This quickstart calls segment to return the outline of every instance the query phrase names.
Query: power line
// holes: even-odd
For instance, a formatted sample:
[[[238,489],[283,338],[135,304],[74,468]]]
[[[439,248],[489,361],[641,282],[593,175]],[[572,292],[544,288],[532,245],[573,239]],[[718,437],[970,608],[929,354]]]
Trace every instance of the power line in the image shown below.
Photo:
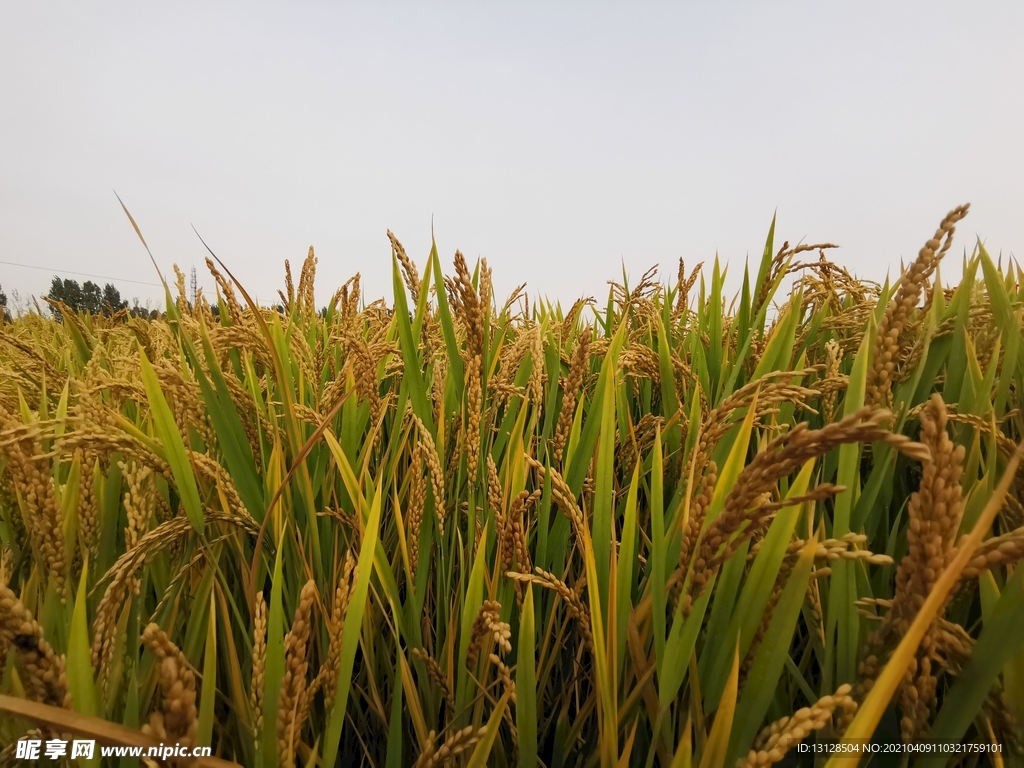
[[[130,283],[155,287],[163,287],[163,285],[140,281],[85,273],[69,270],[23,264],[6,261],[0,261],[0,264],[51,272],[51,274],[55,274],[60,273],[88,277],[117,282]]]

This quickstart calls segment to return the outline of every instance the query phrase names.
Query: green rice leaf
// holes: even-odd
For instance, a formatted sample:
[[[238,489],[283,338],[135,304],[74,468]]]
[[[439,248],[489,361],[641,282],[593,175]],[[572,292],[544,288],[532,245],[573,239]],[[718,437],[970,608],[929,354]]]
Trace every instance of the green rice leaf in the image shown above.
[[[382,484],[377,483],[358,557],[356,578],[344,620],[347,631],[343,632],[335,700],[328,717],[324,738],[323,765],[335,765],[352,678],[352,670],[359,641],[367,599],[373,560],[379,534],[382,500]]]
[[[518,641],[515,687],[516,691],[516,722],[517,726],[520,768],[534,768],[538,765],[537,758],[537,725],[538,721],[537,698],[537,685],[535,663],[535,624],[534,605],[532,585],[526,584]]]
[[[140,349],[141,374],[152,412],[156,433],[163,445],[175,482],[176,487],[189,520],[196,531],[202,535],[204,528],[204,516],[195,477],[180,432],[165,398],[158,379],[144,351]]]
[[[204,653],[203,674],[201,687],[200,702],[196,740],[196,744],[211,744],[214,724],[214,707],[216,699],[217,685],[217,625],[216,618],[217,614],[214,591],[210,590],[210,597],[209,616],[207,624],[207,636]]]
[[[92,717],[98,714],[97,700],[94,682],[87,614],[88,598],[87,586],[88,580],[88,561],[84,560],[73,611],[67,655],[67,667],[68,683],[72,698],[72,705],[77,713]],[[99,761],[95,759],[89,764],[98,765]]]
[[[800,613],[810,576],[818,540],[812,538],[801,550],[797,564],[787,580],[779,601],[775,607],[766,633],[759,646],[738,706],[735,725],[730,742],[730,753],[729,766],[748,751],[770,707],[789,653],[790,643]]]
[[[511,692],[506,692],[497,703],[489,719],[483,736],[476,746],[465,768],[486,768],[488,759],[494,745]]]

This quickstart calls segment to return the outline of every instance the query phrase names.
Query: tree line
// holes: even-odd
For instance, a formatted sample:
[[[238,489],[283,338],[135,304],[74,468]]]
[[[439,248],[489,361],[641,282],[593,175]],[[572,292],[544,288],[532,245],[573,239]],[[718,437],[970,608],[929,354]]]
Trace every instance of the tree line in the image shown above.
[[[49,291],[42,297],[50,302],[50,311],[58,322],[64,320],[59,305],[63,305],[77,313],[111,316],[126,310],[128,316],[155,319],[163,315],[159,310],[140,305],[136,297],[130,305],[113,284],[107,283],[101,286],[90,280],[80,283],[73,279],[53,276]],[[12,318],[7,296],[0,284],[0,314],[8,322]],[[219,316],[219,303],[215,302],[209,306],[214,317]],[[283,304],[271,307],[283,314],[287,313]],[[326,314],[326,308],[321,308],[320,315]],[[20,306],[15,290],[15,304]]]
[[[126,310],[130,316],[149,317],[158,317],[159,312],[140,305],[137,299],[130,305],[113,284],[107,283],[102,286],[90,280],[80,284],[77,280],[53,276],[49,291],[42,297],[50,301],[50,310],[56,320],[63,321],[62,313],[57,304],[62,305],[76,312],[110,316]],[[8,303],[8,298],[0,285],[0,312],[5,320],[11,320],[11,313]]]
[[[46,297],[53,302],[59,302],[76,312],[111,315],[128,307],[128,302],[122,299],[117,288],[109,282],[102,287],[89,280],[80,285],[76,280],[54,276],[52,280],[50,289]],[[51,305],[55,316],[59,321],[62,315],[59,309]]]

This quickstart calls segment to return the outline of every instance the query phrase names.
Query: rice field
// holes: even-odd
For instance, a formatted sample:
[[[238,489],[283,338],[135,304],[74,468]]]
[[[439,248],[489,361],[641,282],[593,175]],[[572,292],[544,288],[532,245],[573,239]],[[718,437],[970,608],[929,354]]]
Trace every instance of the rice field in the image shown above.
[[[855,278],[827,257],[832,244],[778,245],[773,223],[760,260],[747,266],[738,296],[723,296],[724,266],[679,265],[678,274],[610,284],[608,296],[563,307],[525,294],[496,297],[487,261],[443,263],[435,247],[418,265],[391,233],[393,300],[367,303],[357,274],[317,308],[313,248],[294,279],[287,261],[279,308],[260,308],[213,253],[207,262],[217,293],[190,301],[180,271],[160,319],[61,312],[62,322],[32,313],[0,324],[0,760],[15,764],[16,741],[91,730],[111,745],[138,739],[212,747],[214,756],[246,766],[693,766],[766,766],[799,756],[796,744],[951,741],[973,746],[941,765],[1021,765],[1024,750],[1024,470],[1020,469],[1024,372],[1021,271],[969,243],[960,285],[944,290],[937,270],[968,207],[954,208],[896,281],[881,285]],[[857,765],[858,757],[818,754],[818,764]]]

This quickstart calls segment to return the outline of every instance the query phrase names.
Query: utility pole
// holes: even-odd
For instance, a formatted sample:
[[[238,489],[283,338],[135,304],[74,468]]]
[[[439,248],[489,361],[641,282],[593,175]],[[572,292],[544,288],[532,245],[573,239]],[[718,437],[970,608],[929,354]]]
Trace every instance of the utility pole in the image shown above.
[[[191,270],[190,288],[191,298],[191,306],[195,308],[197,300],[197,273],[194,264]]]

